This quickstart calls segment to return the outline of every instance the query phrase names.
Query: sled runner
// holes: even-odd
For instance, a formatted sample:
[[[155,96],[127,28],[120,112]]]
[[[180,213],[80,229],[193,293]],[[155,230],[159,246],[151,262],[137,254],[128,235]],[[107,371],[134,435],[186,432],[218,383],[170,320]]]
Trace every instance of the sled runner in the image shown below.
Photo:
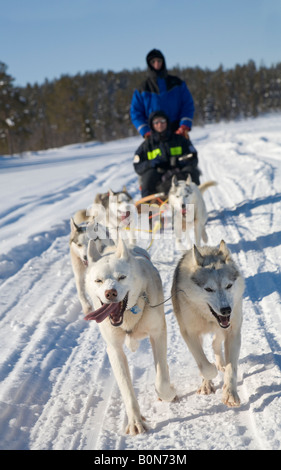
[[[160,192],[162,193],[157,193],[146,196],[135,202],[135,205],[139,215],[143,211],[147,211],[149,222],[149,231],[152,235],[151,241],[147,249],[151,246],[154,240],[155,233],[163,230],[165,221],[164,217],[164,213],[168,208],[168,199],[164,192]],[[146,206],[145,208],[142,206]]]

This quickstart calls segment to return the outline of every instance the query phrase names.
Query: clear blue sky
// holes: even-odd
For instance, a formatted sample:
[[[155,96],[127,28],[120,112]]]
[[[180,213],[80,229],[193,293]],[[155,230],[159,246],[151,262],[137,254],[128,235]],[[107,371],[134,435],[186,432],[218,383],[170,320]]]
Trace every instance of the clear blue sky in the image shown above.
[[[92,0],[0,0],[0,60],[8,66],[8,72],[15,80],[14,84],[24,86],[28,83],[43,83],[45,79],[52,80],[64,74],[74,75],[88,71],[107,70],[120,71],[124,69],[146,68],[145,57],[148,51],[154,48],[160,49],[165,56],[168,69],[175,65],[216,69],[220,64],[226,69],[239,64],[246,64],[251,58],[259,67],[262,63],[267,66],[281,62],[281,0]]]

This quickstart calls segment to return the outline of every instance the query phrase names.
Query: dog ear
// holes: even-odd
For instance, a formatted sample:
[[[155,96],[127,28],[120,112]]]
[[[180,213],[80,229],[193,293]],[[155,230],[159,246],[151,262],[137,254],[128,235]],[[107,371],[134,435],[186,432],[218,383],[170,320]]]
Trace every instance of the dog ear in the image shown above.
[[[191,176],[189,173],[188,176],[186,180],[186,184],[190,184],[192,181]]]
[[[94,204],[97,203],[101,203],[101,198],[102,194],[101,193],[97,193],[94,199]]]
[[[71,217],[70,221],[71,233],[77,230],[78,228],[78,227],[75,222],[73,218]]]
[[[225,260],[226,262],[230,260],[231,258],[231,254],[224,240],[221,240],[219,247],[219,253],[221,253],[225,258]]]
[[[178,180],[176,176],[177,175],[173,175],[172,180],[173,181],[171,181],[173,186],[177,186],[178,184]]]
[[[101,255],[97,249],[95,240],[91,239],[90,241],[89,239],[87,254],[88,261],[91,263],[93,263],[97,261],[101,258]]]
[[[195,261],[198,266],[203,266],[204,257],[203,259],[203,257],[196,246],[197,245],[193,245],[193,256]]]
[[[119,238],[117,243],[116,254],[117,258],[124,258],[122,259],[128,260],[129,258],[129,252],[125,243],[121,236]]]
[[[80,233],[84,231],[83,227],[76,224],[73,218],[72,217],[70,222],[71,228],[71,233],[77,232]]]

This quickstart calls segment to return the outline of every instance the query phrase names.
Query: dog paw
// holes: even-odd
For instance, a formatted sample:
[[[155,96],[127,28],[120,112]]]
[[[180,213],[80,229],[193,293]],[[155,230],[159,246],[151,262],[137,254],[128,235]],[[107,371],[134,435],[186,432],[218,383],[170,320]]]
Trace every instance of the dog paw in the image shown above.
[[[237,394],[236,390],[232,390],[230,386],[224,385],[223,388],[222,401],[226,406],[231,407],[236,407],[240,406],[240,399],[238,393]]]
[[[156,389],[157,394],[160,401],[172,402],[177,397],[176,392],[173,386],[168,386],[170,387],[165,387],[165,389],[159,390],[161,389]]]
[[[175,395],[173,399],[168,401],[175,403],[179,402],[179,398],[178,395]],[[158,396],[157,400],[162,402],[163,400],[159,397]]]
[[[209,395],[213,393],[215,393],[215,389],[213,384],[211,380],[203,379],[201,386],[198,388],[197,393],[198,394],[205,395]]]
[[[134,436],[143,433],[147,431],[147,428],[144,422],[146,420],[145,419],[142,415],[141,418],[135,418],[129,421],[127,426],[126,429],[126,434],[127,434]]]

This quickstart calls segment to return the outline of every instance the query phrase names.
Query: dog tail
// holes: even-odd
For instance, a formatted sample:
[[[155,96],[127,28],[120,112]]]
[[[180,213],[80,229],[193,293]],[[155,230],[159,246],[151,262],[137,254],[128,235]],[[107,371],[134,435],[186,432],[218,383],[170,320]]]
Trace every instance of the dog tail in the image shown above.
[[[209,187],[213,186],[216,186],[217,184],[217,182],[215,181],[207,181],[207,182],[200,184],[198,187],[202,195]]]

